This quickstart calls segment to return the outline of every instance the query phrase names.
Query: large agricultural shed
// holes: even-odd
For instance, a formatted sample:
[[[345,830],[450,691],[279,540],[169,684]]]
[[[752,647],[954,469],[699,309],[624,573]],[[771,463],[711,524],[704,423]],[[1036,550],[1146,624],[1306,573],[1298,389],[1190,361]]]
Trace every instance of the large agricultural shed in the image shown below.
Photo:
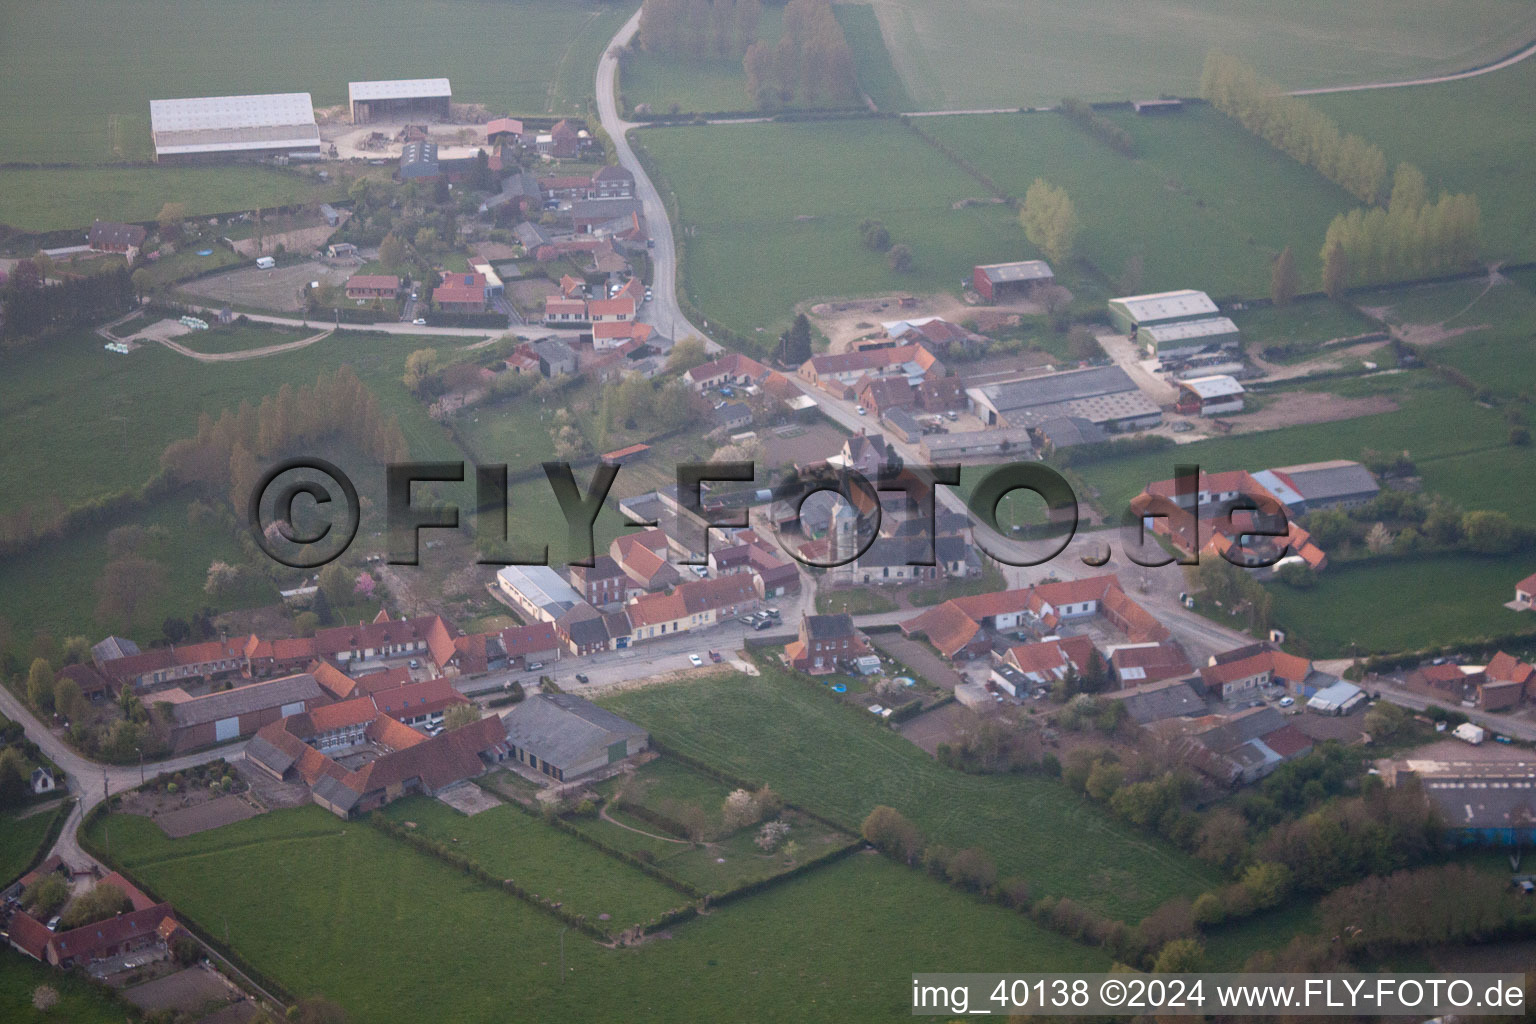
[[[1161,324],[1215,316],[1220,310],[1204,291],[1186,289],[1174,291],[1113,298],[1108,301],[1108,310],[1111,321],[1123,334],[1134,335],[1141,326],[1148,324]]]
[[[295,155],[320,156],[320,139],[310,93],[290,93],[150,100],[150,114],[156,161],[164,163],[198,163],[234,158],[257,158]]]
[[[1160,407],[1144,395],[1119,365],[1075,370],[969,388],[965,391],[972,409],[988,427],[1032,427],[1062,416],[1080,417],[1107,431],[1139,430],[1155,426],[1162,420]]]
[[[451,87],[448,78],[351,82],[348,87],[351,118],[354,124],[361,124],[394,116],[409,115],[423,115],[446,120],[450,115]]]

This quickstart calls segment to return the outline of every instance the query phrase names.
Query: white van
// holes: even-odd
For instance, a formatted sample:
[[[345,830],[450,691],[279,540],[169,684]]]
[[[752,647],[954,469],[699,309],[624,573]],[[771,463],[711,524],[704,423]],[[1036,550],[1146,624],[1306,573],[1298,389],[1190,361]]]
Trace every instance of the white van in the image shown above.
[[[269,256],[259,257],[256,261],[256,266],[261,269],[273,269],[275,266],[275,259]]]

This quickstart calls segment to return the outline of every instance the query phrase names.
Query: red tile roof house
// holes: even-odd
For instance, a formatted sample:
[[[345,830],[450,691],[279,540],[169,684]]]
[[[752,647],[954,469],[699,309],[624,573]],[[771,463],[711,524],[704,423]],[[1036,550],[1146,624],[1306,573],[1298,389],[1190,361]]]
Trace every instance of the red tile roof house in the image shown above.
[[[586,324],[589,319],[587,300],[577,298],[569,298],[553,295],[547,295],[544,300],[544,324]]]
[[[1297,690],[1312,671],[1312,665],[1307,659],[1275,650],[1267,650],[1241,658],[1200,668],[1200,678],[1208,694],[1223,700],[1248,699],[1261,687],[1277,684],[1286,686],[1287,690]]]
[[[567,119],[562,119],[553,126],[549,133],[551,141],[551,154],[557,158],[570,158],[578,155],[581,141],[578,130]]]
[[[1181,679],[1194,673],[1194,667],[1177,641],[1170,638],[1160,642],[1148,642],[1115,646],[1110,649],[1109,660],[1121,687],[1125,688],[1172,679]]]
[[[500,632],[500,643],[509,667],[523,668],[530,663],[541,663],[556,660],[560,655],[563,646],[551,621],[540,621],[531,625],[510,627]]]
[[[1015,674],[1011,680],[1008,674],[999,673],[993,676],[993,681],[1016,697],[1028,696],[1019,692],[1015,681],[1019,675],[1035,686],[1050,687],[1071,675],[1082,677],[1091,673],[1103,660],[1089,636],[1078,635],[1010,647],[1001,657],[994,654],[994,660],[1015,670]]]
[[[445,275],[443,282],[433,290],[432,299],[435,305],[444,312],[459,312],[482,313],[486,311],[486,280],[484,276],[476,273],[456,273]]]
[[[1514,603],[1521,607],[1516,610],[1525,610],[1536,608],[1536,574],[1527,577],[1516,584]]]
[[[637,587],[615,560],[610,555],[598,555],[591,567],[572,565],[568,568],[569,581],[588,603],[597,608],[623,604],[632,596],[643,592],[643,588]]]
[[[407,619],[376,619],[373,623],[333,627],[317,631],[314,638],[316,656],[331,660],[346,672],[362,664],[428,657],[431,643],[450,644],[456,631],[450,630],[442,618],[434,615]]]
[[[854,626],[851,616],[845,613],[825,615],[802,615],[796,640],[785,646],[785,659],[794,670],[814,675],[830,674],[836,671],[839,663],[871,653],[871,647],[866,637]]]
[[[359,274],[349,278],[346,284],[346,295],[348,299],[387,299],[392,300],[396,298],[400,289],[400,278],[394,275],[365,275]]]
[[[1501,650],[1489,662],[1484,671],[1484,681],[1481,688],[1481,700],[1485,709],[1496,710],[1493,704],[1497,703],[1501,707],[1510,707],[1536,696],[1536,668]],[[1512,691],[1503,688],[1512,687]]]
[[[609,553],[625,574],[639,587],[648,592],[655,592],[681,582],[681,573],[668,561],[669,542],[665,533],[656,527],[639,533],[621,535],[611,543]]]

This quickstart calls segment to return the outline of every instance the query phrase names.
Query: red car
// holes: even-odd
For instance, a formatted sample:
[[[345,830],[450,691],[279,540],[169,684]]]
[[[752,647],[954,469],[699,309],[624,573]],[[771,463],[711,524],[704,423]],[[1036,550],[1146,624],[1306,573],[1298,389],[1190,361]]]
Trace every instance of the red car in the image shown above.
[[[712,650],[708,652],[710,660],[715,663],[718,663],[722,661],[722,657],[719,652]]]

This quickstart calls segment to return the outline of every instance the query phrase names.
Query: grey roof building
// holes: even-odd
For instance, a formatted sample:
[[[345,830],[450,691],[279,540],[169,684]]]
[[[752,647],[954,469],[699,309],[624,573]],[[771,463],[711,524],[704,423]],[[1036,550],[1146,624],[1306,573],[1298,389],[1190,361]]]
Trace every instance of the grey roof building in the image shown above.
[[[1254,479],[1272,493],[1294,514],[1327,508],[1348,507],[1367,503],[1378,495],[1380,488],[1371,472],[1360,463],[1348,460],[1332,460],[1320,462],[1273,468],[1252,474]]]
[[[1063,416],[1081,417],[1106,430],[1140,429],[1156,425],[1161,419],[1161,408],[1142,393],[1123,368],[1117,365],[1073,370],[967,389],[967,395],[974,410],[989,425],[1032,427]]]
[[[142,652],[133,640],[110,635],[92,647],[93,660],[99,665],[105,662],[131,656],[137,655]]]
[[[514,706],[503,718],[508,743],[518,760],[559,781],[567,781],[615,763],[646,749],[650,737],[644,729],[574,694],[554,693],[537,693]]]
[[[1084,444],[1098,443],[1107,440],[1107,434],[1097,425],[1090,420],[1079,416],[1062,416],[1045,420],[1034,429],[1043,447],[1048,446],[1052,451]]]
[[[539,247],[553,243],[553,239],[543,227],[532,221],[523,221],[514,227],[513,234],[530,254]]]
[[[540,361],[541,371],[546,377],[555,377],[575,373],[577,368],[577,355],[564,341],[557,338],[547,338],[532,343],[531,348]]]
[[[213,693],[172,704],[171,715],[176,729],[211,723],[273,709],[294,709],[288,713],[299,713],[309,702],[327,699],[326,695],[313,676],[306,673],[240,686],[230,690]]]
[[[1180,680],[1164,680],[1164,681],[1107,693],[1104,698],[1122,701],[1129,717],[1139,725],[1171,718],[1206,714],[1207,705],[1187,682]]]

